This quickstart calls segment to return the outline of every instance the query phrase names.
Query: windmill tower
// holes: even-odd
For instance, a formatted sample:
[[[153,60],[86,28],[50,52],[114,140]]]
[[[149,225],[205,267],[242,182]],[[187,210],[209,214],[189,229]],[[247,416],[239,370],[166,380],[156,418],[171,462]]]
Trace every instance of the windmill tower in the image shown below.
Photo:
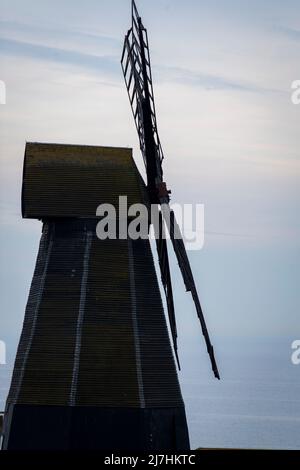
[[[97,220],[96,213],[98,205],[105,202],[117,207],[119,195],[128,195],[128,205],[147,202],[146,188],[138,172],[129,149],[31,143],[27,143],[25,152],[22,203],[23,217],[42,219],[43,228],[37,260],[29,296],[6,409],[3,449],[85,449],[138,450],[187,449],[189,444],[184,410],[150,247],[148,240],[98,240],[96,233]]]
[[[148,239],[121,238],[101,240],[97,237],[97,207],[103,203],[117,207],[119,196],[126,195],[129,204],[154,204],[161,207],[157,232],[157,245],[162,282],[166,295],[169,320],[175,356],[178,362],[174,306],[166,240],[163,236],[163,220],[170,221],[168,228],[187,290],[192,293],[215,376],[219,378],[217,367],[183,241],[175,235],[179,229],[169,203],[169,194],[163,181],[162,166],[163,155],[157,132],[148,42],[147,35],[133,1],[132,27],[126,36],[122,58],[123,71],[138,131],[147,174],[147,186],[140,176],[129,149],[120,148],[28,143],[25,150],[22,197],[22,217],[40,219],[44,224],[5,413],[3,449],[80,449],[154,451],[180,451],[190,449],[185,412],[150,246]]]

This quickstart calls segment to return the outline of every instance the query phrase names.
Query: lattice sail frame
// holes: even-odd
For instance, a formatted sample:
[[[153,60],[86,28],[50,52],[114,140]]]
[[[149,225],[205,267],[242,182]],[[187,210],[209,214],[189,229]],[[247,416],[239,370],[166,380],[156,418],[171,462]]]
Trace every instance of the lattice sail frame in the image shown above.
[[[214,354],[214,350],[210,340],[209,335],[191,268],[180,230],[173,211],[169,205],[169,196],[167,191],[160,194],[160,186],[164,185],[162,163],[164,156],[158,133],[154,98],[149,46],[147,31],[143,24],[134,1],[132,0],[132,26],[125,37],[124,45],[121,62],[125,82],[140,143],[140,147],[146,168],[148,181],[148,187],[151,201],[153,186],[157,191],[158,195],[157,199],[161,207],[159,232],[156,239],[162,282],[165,292],[170,326],[175,354],[180,369],[177,350],[177,331],[170,270],[168,256],[167,244],[163,234],[164,229],[163,222],[167,225],[184,282],[187,291],[191,292],[197,313],[215,377],[220,380],[219,373]],[[154,164],[155,171],[148,171],[149,156],[155,159]],[[148,144],[153,148],[147,149],[146,129],[148,134]],[[152,137],[149,141],[149,131]]]
[[[157,125],[155,105],[152,76],[149,46],[147,30],[143,25],[134,1],[132,3],[132,26],[125,38],[121,62],[123,72],[134,119],[139,138],[141,152],[146,166],[147,166],[143,115],[142,104],[148,94],[151,110],[151,118],[153,135],[156,148],[158,172],[162,183],[162,177],[163,173],[161,165],[164,157],[157,129]],[[143,62],[146,66],[146,74],[143,73]],[[145,75],[147,83],[145,83]]]

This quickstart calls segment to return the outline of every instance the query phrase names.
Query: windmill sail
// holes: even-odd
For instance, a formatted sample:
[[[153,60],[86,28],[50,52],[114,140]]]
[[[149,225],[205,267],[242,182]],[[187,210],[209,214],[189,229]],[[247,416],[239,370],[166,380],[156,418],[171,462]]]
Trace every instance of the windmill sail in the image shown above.
[[[210,339],[193,276],[191,268],[182,237],[173,211],[169,207],[169,193],[163,180],[162,162],[164,158],[163,152],[158,133],[154,98],[149,46],[147,31],[143,24],[134,1],[132,0],[132,25],[125,38],[121,62],[123,73],[133,115],[139,138],[141,152],[145,163],[149,196],[151,203],[161,205],[162,209],[161,213],[167,223],[173,246],[183,278],[186,288],[192,295],[205,340],[213,371],[216,378],[220,379],[213,348]],[[160,235],[157,241],[157,246],[162,280],[166,295],[169,318],[175,353],[177,358],[177,334],[171,280],[169,269],[167,245]]]
[[[143,25],[134,1],[132,1],[132,26],[125,38],[121,62],[126,85],[139,138],[140,146],[147,172],[148,185],[152,190],[153,182],[157,184],[161,182],[163,177],[162,164],[164,157],[157,130],[156,115],[153,88],[149,47],[147,31]],[[155,194],[151,195],[155,200]]]
[[[172,336],[173,344],[174,351],[179,370],[180,370],[180,364],[178,355],[177,340],[177,330],[173,295],[171,277],[169,263],[167,245],[165,234],[164,224],[161,211],[159,213],[159,232],[156,236],[156,243],[158,255],[161,274],[161,278],[165,293],[168,313],[170,328]]]

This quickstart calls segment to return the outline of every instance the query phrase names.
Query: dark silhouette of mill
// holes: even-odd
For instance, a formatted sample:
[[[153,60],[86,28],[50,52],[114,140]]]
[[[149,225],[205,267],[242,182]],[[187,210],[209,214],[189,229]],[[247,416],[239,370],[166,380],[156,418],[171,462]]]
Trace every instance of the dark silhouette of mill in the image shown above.
[[[25,153],[22,203],[23,217],[43,220],[43,229],[10,390],[7,402],[3,449],[138,449],[142,450],[189,448],[184,408],[173,358],[149,241],[145,240],[98,240],[96,233],[96,209],[100,203],[110,203],[117,207],[119,195],[128,195],[128,205],[136,203],[148,204],[146,188],[133,160],[131,149],[31,143],[27,143]]]
[[[170,196],[163,178],[162,164],[164,157],[158,134],[147,31],[132,1],[132,25],[125,38],[121,63],[146,169],[146,184],[137,170],[130,149],[119,148],[27,143],[25,152],[22,199],[22,217],[40,219],[44,225],[5,413],[3,449],[86,449],[152,451],[180,451],[190,449],[184,405],[181,394],[151,250],[148,239],[99,239],[96,234],[97,208],[102,203],[118,207],[119,196],[127,196],[129,205],[140,203],[157,207],[159,223],[155,228],[157,251],[175,357],[179,365],[177,350],[177,331],[167,244],[163,231],[167,227],[186,289],[192,295],[215,377],[220,377],[189,261],[175,216],[169,204]]]

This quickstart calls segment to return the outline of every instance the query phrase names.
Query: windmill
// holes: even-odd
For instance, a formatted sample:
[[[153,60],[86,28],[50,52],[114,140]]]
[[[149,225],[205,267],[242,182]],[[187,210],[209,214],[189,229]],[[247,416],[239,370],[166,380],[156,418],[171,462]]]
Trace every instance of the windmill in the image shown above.
[[[131,149],[124,148],[28,142],[25,149],[22,192],[22,214],[24,218],[42,220],[43,228],[5,411],[2,449],[87,449],[111,451],[183,451],[189,449],[189,438],[185,412],[152,254],[149,239],[115,238],[99,239],[96,232],[99,221],[97,209],[102,203],[116,207],[120,196],[127,195],[128,204],[160,205],[157,244],[162,280],[165,291],[175,354],[177,361],[176,328],[169,263],[163,223],[170,213],[169,230],[186,286],[193,296],[216,377],[218,373],[191,270],[182,239],[174,237],[179,228],[169,204],[169,195],[163,182],[162,167],[163,156],[157,132],[147,35],[133,2],[133,27],[126,36],[122,64],[140,138],[141,147],[147,170],[146,186],[134,162]],[[125,222],[129,225],[132,218],[128,215]],[[122,218],[117,213],[118,225]],[[131,82],[135,88],[132,95]]]
[[[147,31],[143,24],[134,0],[132,0],[132,25],[125,38],[121,62],[126,86],[139,139],[141,152],[145,163],[147,179],[147,187],[149,194],[149,198],[152,204],[157,204],[161,206],[160,216],[161,220],[156,239],[162,281],[165,292],[170,326],[175,354],[179,365],[177,350],[177,333],[171,280],[166,239],[163,235],[163,221],[167,225],[177,259],[187,291],[191,292],[203,333],[213,372],[216,378],[220,379],[212,345],[209,336],[191,268],[182,237],[174,213],[169,206],[170,196],[163,178],[162,164],[164,156],[158,133],[153,87],[148,36]]]

